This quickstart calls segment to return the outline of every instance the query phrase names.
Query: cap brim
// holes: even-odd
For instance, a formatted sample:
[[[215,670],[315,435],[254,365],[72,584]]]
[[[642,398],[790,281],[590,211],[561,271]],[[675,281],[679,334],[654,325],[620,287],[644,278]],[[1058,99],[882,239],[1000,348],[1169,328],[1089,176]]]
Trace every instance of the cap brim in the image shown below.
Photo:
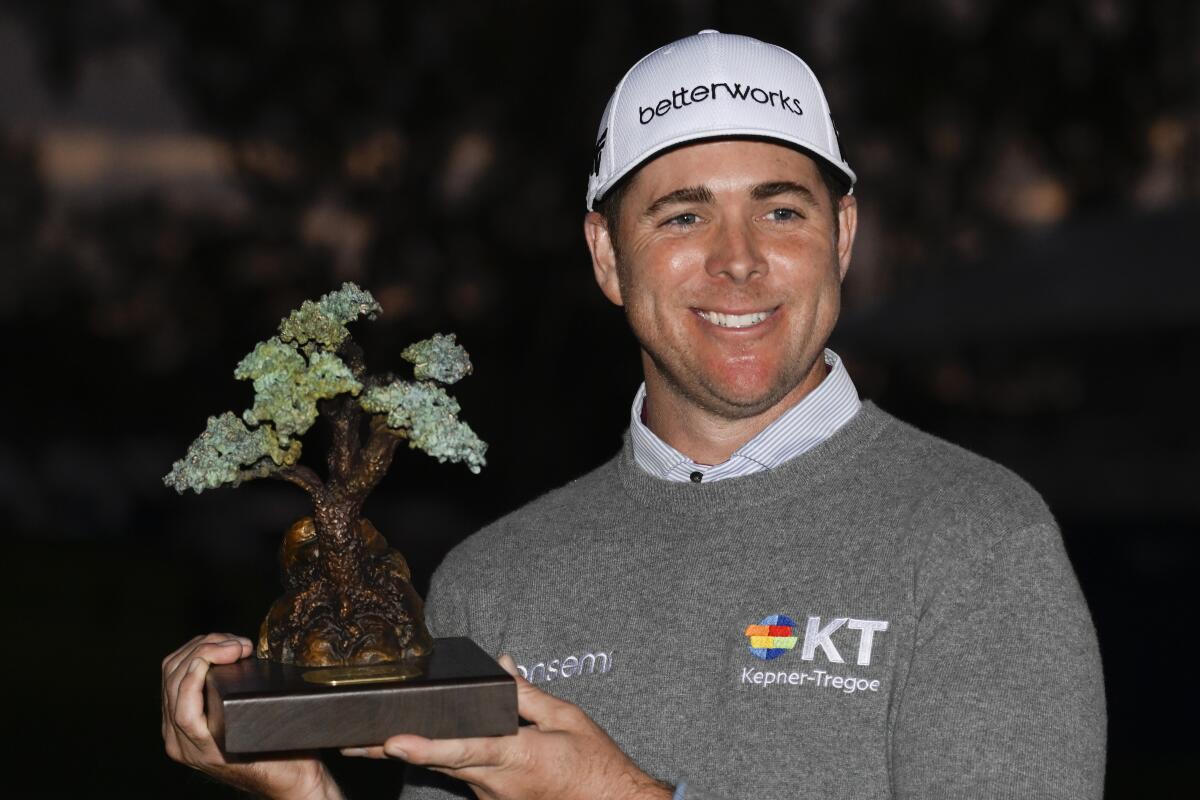
[[[684,146],[722,140],[751,140],[782,144],[794,148],[815,161],[828,167],[843,181],[843,194],[852,193],[857,176],[847,165],[837,163],[828,155],[815,148],[812,143],[797,137],[788,137],[776,131],[757,128],[739,127],[723,130],[685,133],[661,142],[630,160],[629,166],[612,174],[598,187],[588,209],[595,210],[596,205],[620,182],[654,159]]]

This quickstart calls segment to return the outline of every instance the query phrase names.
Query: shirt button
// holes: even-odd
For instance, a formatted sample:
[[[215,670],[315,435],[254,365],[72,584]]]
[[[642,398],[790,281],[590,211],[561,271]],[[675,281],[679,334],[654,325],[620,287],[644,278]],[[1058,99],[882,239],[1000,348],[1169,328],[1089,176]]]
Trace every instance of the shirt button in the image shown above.
[[[695,471],[690,474],[690,480],[694,483],[700,484],[703,478],[703,474],[699,471]]]

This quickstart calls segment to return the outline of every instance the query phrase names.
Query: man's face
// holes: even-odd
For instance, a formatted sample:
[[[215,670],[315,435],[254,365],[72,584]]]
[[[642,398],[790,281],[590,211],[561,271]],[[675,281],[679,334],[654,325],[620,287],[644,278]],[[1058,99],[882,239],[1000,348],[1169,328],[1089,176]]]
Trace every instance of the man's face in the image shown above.
[[[839,313],[841,281],[849,264],[856,219],[854,200],[848,196],[834,209],[815,162],[795,150],[771,143],[732,140],[697,144],[671,151],[642,167],[629,185],[621,207],[618,244],[610,241],[601,215],[591,213],[584,224],[599,284],[609,300],[625,307],[631,327],[641,345],[649,395],[653,402],[733,420],[786,409],[818,384],[826,373],[821,353]]]

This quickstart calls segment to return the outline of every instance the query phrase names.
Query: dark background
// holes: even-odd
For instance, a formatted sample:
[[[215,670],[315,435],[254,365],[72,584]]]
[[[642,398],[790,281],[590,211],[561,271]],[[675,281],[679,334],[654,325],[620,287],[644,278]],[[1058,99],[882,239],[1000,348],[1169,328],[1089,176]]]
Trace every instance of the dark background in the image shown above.
[[[859,183],[861,229],[835,344],[864,396],[914,423],[1008,465],[1039,488],[1057,514],[1100,634],[1110,707],[1108,798],[1181,796],[1194,785],[1195,709],[1189,583],[1196,564],[1200,452],[1189,373],[1200,357],[1200,77],[1200,15],[1194,2],[754,2],[459,3],[83,0],[0,5],[0,330],[5,428],[0,436],[0,516],[6,530],[5,724],[19,754],[9,774],[36,780],[35,796],[94,794],[213,797],[225,792],[165,758],[159,737],[158,661],[194,633],[222,629],[251,634],[278,590],[272,553],[285,527],[306,508],[299,490],[272,482],[179,497],[160,481],[212,413],[247,407],[251,388],[232,379],[233,366],[290,308],[352,279],[376,293],[386,315],[354,330],[376,368],[397,368],[402,346],[437,331],[456,331],[476,362],[476,374],[455,388],[466,418],[492,447],[482,476],[405,452],[367,506],[370,517],[409,556],[421,591],[442,554],[471,530],[593,466],[616,450],[639,374],[634,341],[594,286],[580,231],[586,176],[600,110],[622,72],[649,49],[707,27],[753,35],[797,50],[822,78]],[[400,783],[397,765],[346,763],[333,763],[357,797],[389,796]]]

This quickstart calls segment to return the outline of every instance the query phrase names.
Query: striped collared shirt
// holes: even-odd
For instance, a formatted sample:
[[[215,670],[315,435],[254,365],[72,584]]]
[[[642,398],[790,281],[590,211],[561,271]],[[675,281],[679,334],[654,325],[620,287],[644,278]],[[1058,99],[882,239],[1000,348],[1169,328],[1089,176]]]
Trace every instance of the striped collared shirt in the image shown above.
[[[699,473],[705,482],[747,475],[774,468],[822,443],[853,417],[860,410],[861,402],[856,389],[841,360],[833,351],[826,349],[823,357],[831,370],[816,389],[736,451],[723,463],[709,466],[697,464],[658,437],[641,421],[645,395],[645,384],[640,385],[632,406],[630,432],[635,462],[646,472],[660,479],[679,482],[695,481],[694,474]]]

